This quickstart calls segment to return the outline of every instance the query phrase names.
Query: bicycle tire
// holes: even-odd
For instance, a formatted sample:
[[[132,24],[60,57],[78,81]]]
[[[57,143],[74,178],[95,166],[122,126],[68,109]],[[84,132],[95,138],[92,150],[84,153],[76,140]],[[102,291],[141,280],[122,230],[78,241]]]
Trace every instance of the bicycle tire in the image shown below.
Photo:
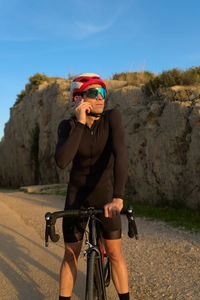
[[[102,287],[101,276],[100,272],[100,267],[96,251],[92,251],[89,255],[88,257],[87,264],[87,271],[86,284],[86,288],[85,299],[88,300],[106,300],[105,289],[105,287]]]
[[[100,260],[96,259],[95,264],[94,282],[94,300],[104,300],[106,299],[105,286],[104,281],[103,272],[100,270],[100,266],[99,261]],[[103,279],[103,283],[101,280],[101,275]],[[101,285],[103,284],[104,286]],[[102,272],[102,274],[100,273]]]
[[[88,253],[87,264],[87,269],[86,284],[86,288],[85,299],[88,300],[94,300],[93,296],[94,294],[94,281],[95,263],[96,255],[95,251],[92,251],[89,255]]]

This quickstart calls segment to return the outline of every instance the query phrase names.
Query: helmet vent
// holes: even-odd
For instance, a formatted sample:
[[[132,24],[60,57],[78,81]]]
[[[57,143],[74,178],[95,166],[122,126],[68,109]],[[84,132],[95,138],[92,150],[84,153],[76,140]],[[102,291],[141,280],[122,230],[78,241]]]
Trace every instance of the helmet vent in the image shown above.
[[[89,80],[85,78],[84,78],[79,81],[81,82],[88,82]]]
[[[99,77],[92,77],[92,79],[99,79]]]

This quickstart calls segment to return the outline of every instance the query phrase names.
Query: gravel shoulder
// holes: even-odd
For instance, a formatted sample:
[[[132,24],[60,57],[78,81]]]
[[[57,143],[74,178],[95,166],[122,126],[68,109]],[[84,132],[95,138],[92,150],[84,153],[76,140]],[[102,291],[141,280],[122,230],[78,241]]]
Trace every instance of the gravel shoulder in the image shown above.
[[[0,226],[1,230],[0,261],[1,268],[0,275],[0,299],[11,300],[20,299],[58,299],[58,289],[59,269],[63,254],[63,243],[62,239],[56,244],[50,243],[49,249],[44,247],[44,214],[48,211],[63,210],[64,202],[64,197],[52,195],[43,195],[27,194],[22,192],[7,190],[0,190]],[[123,248],[124,256],[127,262],[129,274],[129,282],[131,294],[131,299],[144,300],[155,299],[200,300],[200,234],[194,234],[177,228],[173,228],[162,222],[149,221],[141,218],[136,218],[140,237],[138,241],[127,238],[127,222],[125,218],[122,218],[123,228]],[[84,292],[85,272],[85,261],[81,255],[79,262],[79,270],[77,282],[72,299],[83,299]],[[117,297],[112,284],[109,288],[109,299],[115,300]],[[57,232],[61,233],[61,222],[58,220]]]

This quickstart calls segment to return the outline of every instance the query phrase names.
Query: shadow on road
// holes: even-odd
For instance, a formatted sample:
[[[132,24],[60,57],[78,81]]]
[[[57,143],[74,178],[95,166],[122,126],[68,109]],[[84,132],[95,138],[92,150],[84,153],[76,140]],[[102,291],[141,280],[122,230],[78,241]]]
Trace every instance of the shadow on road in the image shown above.
[[[43,273],[46,278],[50,277],[56,281],[57,289],[54,293],[58,293],[59,272],[55,273],[51,269],[44,265],[44,261],[41,259],[41,263],[37,260],[31,257],[33,252],[42,254],[44,255],[40,257],[46,257],[46,259],[51,260],[51,258],[58,261],[58,266],[60,266],[62,257],[53,253],[48,249],[35,242],[35,241],[22,234],[14,229],[12,229],[5,225],[0,224],[0,228],[2,228],[4,232],[3,233],[1,229],[1,240],[0,253],[0,261],[1,271],[14,288],[16,292],[17,299],[35,299],[39,300],[46,299],[44,294],[42,293],[40,284],[38,284],[39,276],[35,281],[32,275],[32,269],[37,275]],[[84,273],[79,270],[76,284],[73,293],[75,295],[81,300],[84,294],[85,284],[85,277]],[[21,239],[20,243],[17,242],[17,236]],[[24,247],[24,244],[29,245]],[[5,233],[6,231],[11,233]],[[48,279],[46,283],[48,285]]]
[[[46,252],[50,255],[56,259],[58,259],[61,263],[61,257],[53,253],[47,248],[46,247],[41,245],[37,243],[33,240],[24,235],[12,228],[12,229],[5,225],[0,224],[0,228],[1,227],[23,238],[29,242],[34,246],[38,247],[41,250]],[[1,247],[0,249],[1,251]],[[43,243],[44,245],[44,242]]]
[[[30,294],[32,299],[44,299],[44,294],[43,296],[40,290],[40,286],[33,279],[30,275],[31,274],[30,270],[32,266],[39,271],[46,273],[52,277],[56,280],[58,280],[58,276],[53,272],[49,270],[37,261],[30,257],[29,252],[31,250],[24,246],[18,244],[12,236],[8,234],[1,233],[1,239],[5,242],[1,243],[0,258],[1,271],[7,279],[12,285],[15,289],[18,295],[18,299],[30,299]]]

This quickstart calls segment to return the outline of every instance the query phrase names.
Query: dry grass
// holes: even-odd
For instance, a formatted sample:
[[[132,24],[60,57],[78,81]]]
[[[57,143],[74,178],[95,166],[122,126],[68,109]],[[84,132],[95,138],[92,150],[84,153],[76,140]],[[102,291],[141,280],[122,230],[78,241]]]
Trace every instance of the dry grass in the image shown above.
[[[133,85],[138,87],[148,82],[149,82],[149,80],[154,78],[155,76],[155,74],[145,71],[141,71],[143,72],[127,72],[117,73],[113,74],[113,78],[111,79],[116,80],[125,81],[129,84],[127,85]]]

